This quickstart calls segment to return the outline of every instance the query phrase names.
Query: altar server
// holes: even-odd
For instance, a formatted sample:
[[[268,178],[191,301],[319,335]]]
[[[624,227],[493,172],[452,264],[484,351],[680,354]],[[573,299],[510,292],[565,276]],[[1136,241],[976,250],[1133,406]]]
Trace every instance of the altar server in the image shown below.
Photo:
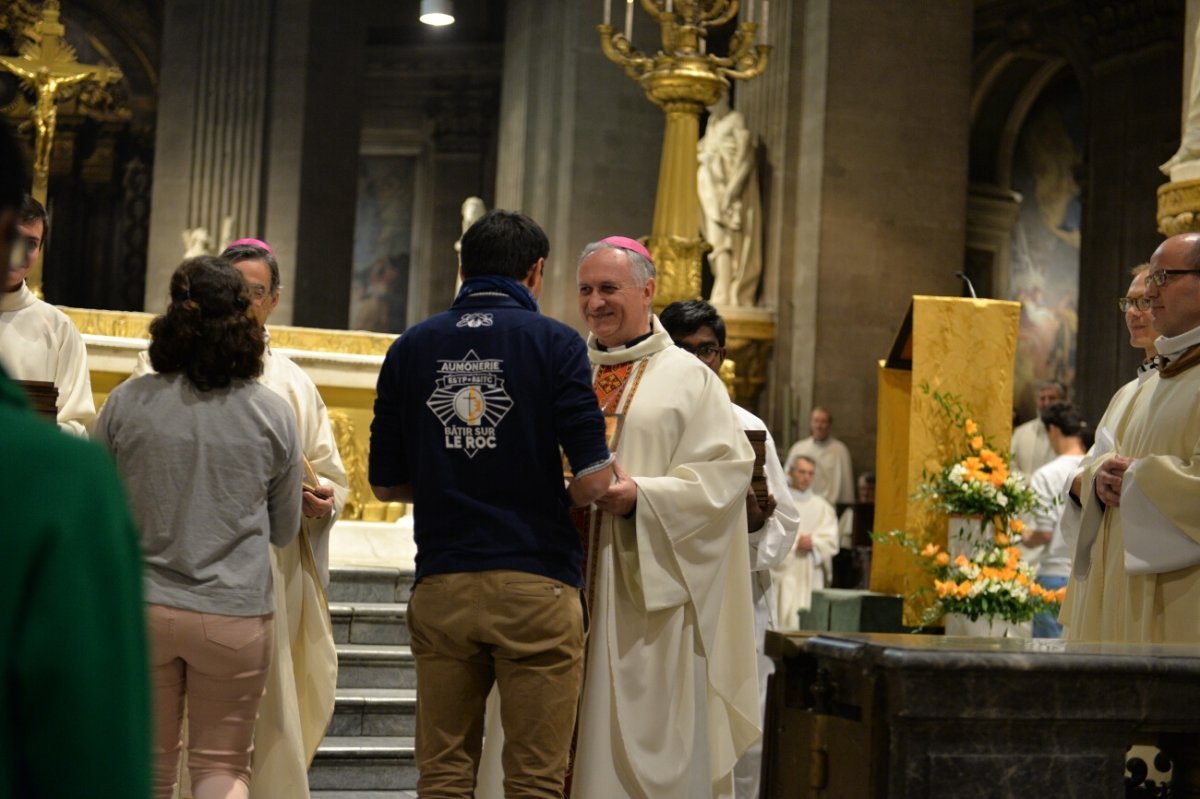
[[[25,258],[9,264],[0,298],[0,361],[14,379],[53,382],[58,390],[57,419],[61,428],[83,437],[96,416],[84,343],[80,334],[68,317],[58,309],[35,296],[25,283],[25,278],[43,251],[49,231],[49,219],[43,205],[27,194],[22,204],[17,227]]]
[[[798,531],[799,518],[772,436],[766,431],[763,466],[767,483],[768,494],[765,506],[760,505],[752,487],[747,493],[746,502],[749,531],[748,539],[755,617],[755,640],[759,669],[760,707],[765,711],[767,679],[774,670],[773,661],[764,654],[765,631],[776,628],[770,616],[771,569],[782,565],[793,547]],[[661,312],[660,321],[678,347],[694,355],[706,366],[718,374],[725,357],[726,326],[724,321],[712,305],[701,299],[672,303]],[[758,796],[761,771],[762,748],[760,743],[750,748],[739,760],[735,772],[735,799],[754,799]],[[767,431],[766,425],[760,418],[736,403],[731,406],[744,430]]]
[[[785,467],[790,470],[797,456],[804,455],[816,465],[817,476],[812,491],[833,505],[854,503],[855,487],[852,460],[848,447],[841,441],[832,436],[833,416],[825,407],[815,407],[810,416],[810,436],[795,443],[790,449],[784,462]]]
[[[784,563],[772,570],[775,610],[775,617],[782,630],[794,630],[799,628],[799,612],[810,609],[812,591],[828,585],[832,574],[832,561],[838,550],[838,522],[833,506],[814,492],[813,487],[819,468],[812,458],[801,455],[794,458],[789,474],[792,484],[791,495],[799,517],[798,528],[795,545]]]

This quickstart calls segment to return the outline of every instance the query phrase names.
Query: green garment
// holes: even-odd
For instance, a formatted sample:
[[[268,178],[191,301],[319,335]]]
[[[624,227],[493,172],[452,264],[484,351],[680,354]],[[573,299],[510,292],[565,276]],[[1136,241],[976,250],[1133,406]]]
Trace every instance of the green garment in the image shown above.
[[[100,446],[74,438],[33,414],[20,389],[0,368],[0,480],[7,492],[0,531],[3,577],[0,581],[0,799],[143,799],[150,796],[150,704],[141,576],[142,565],[135,529],[114,466]]]

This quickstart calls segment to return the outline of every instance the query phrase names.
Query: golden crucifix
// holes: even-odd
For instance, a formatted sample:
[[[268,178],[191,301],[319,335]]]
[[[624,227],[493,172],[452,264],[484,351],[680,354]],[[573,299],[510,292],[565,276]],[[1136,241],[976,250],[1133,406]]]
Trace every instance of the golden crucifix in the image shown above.
[[[65,28],[60,21],[60,0],[46,0],[41,19],[24,32],[25,41],[18,56],[0,56],[0,66],[22,79],[26,86],[37,92],[37,102],[32,113],[36,131],[33,185],[31,193],[43,206],[47,203],[50,156],[54,141],[57,111],[56,102],[70,95],[80,83],[91,80],[106,84],[122,79],[122,72],[114,67],[78,63],[75,49],[63,38]],[[26,278],[31,289],[39,291],[41,283],[41,258]]]

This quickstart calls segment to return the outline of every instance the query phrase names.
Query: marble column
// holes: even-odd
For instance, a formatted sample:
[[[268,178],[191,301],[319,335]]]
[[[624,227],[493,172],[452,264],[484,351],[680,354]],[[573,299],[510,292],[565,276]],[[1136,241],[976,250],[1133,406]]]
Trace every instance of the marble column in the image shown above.
[[[508,7],[496,179],[496,206],[528,213],[545,229],[552,243],[542,304],[544,312],[582,329],[577,308],[575,274],[577,254],[587,242],[617,233],[636,237],[649,234],[664,123],[663,112],[645,98],[640,88],[602,55],[595,26],[601,22],[601,3],[548,3],[531,0],[509,0]],[[635,9],[634,41],[639,47],[651,50],[656,44],[650,20],[639,8]]]
[[[167,0],[164,19],[163,50],[145,306],[150,312],[164,309],[170,276],[183,255],[182,231],[203,226],[208,231],[214,249],[220,249],[227,218],[232,237],[259,236],[271,241],[280,264],[284,292],[273,322],[321,327],[344,327],[348,305],[359,128],[358,124],[364,31],[361,15],[347,14],[334,0]]]
[[[872,0],[797,0],[772,4],[769,39],[775,50],[765,76],[739,87],[735,103],[764,143],[763,179],[767,206],[765,303],[777,309],[779,333],[769,387],[760,405],[783,447],[807,433],[807,416],[815,403],[829,407],[835,415],[834,434],[849,445],[858,471],[871,468],[875,458],[876,360],[885,356],[912,294],[959,295],[961,285],[953,273],[961,269],[965,243],[972,35],[971,4],[911,4],[887,14]]]
[[[1093,55],[1084,81],[1087,122],[1087,157],[1084,190],[1077,359],[1076,396],[1088,420],[1098,421],[1114,391],[1133,377],[1143,354],[1129,345],[1128,332],[1114,302],[1128,289],[1131,268],[1148,260],[1163,237],[1156,229],[1156,191],[1165,179],[1156,167],[1171,156],[1179,142],[1184,43],[1193,37],[1184,31],[1182,10],[1170,5],[1159,15],[1134,20],[1151,34],[1128,45],[1126,38],[1129,23],[1109,20],[1111,28],[1099,30],[1091,44]]]

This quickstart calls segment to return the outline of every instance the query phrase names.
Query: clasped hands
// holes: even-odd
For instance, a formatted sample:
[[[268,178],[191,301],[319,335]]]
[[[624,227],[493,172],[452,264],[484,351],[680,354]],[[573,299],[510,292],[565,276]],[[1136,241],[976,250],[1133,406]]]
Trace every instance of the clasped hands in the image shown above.
[[[1134,463],[1134,459],[1121,456],[1114,456],[1104,462],[1097,471],[1094,482],[1096,496],[1104,505],[1119,508],[1124,475],[1128,469]]]
[[[595,506],[600,510],[613,515],[626,516],[630,514],[636,506],[637,496],[637,483],[614,462],[613,467],[614,478],[604,495],[595,501]]]

